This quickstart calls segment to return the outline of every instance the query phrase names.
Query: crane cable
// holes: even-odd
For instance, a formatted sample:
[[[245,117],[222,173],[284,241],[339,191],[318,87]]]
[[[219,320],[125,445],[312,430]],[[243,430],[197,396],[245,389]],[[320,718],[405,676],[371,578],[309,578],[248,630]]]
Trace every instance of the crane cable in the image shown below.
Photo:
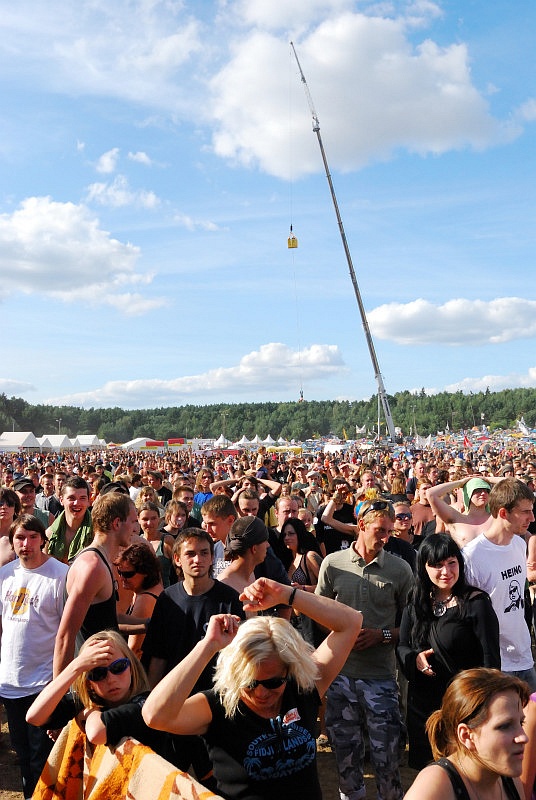
[[[288,124],[289,132],[288,136],[289,146],[289,207],[290,225],[288,241],[288,248],[292,254],[292,266],[294,287],[295,305],[297,346],[298,350],[298,370],[300,390],[299,391],[299,402],[302,402],[304,398],[303,385],[303,371],[301,341],[300,308],[299,303],[298,282],[296,268],[296,252],[298,244],[293,231],[293,145],[292,127],[293,115],[292,88],[294,80],[294,71],[293,52],[289,47],[289,105]]]

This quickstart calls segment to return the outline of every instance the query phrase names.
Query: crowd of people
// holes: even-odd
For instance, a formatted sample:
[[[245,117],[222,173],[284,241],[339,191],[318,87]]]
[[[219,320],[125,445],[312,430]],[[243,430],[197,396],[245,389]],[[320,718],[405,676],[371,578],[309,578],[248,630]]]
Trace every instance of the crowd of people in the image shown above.
[[[0,456],[0,696],[20,766],[24,797],[31,798],[59,730],[75,716],[91,742],[114,746],[125,736],[134,737],[226,799],[322,797],[315,763],[318,744],[329,742],[335,757],[341,800],[365,798],[365,758],[371,762],[379,800],[400,800],[404,795],[399,767],[404,758],[419,773],[407,796],[493,800],[530,797],[535,778],[536,678],[532,645],[534,622],[532,585],[536,585],[536,451],[518,448],[475,453],[434,450],[419,453],[271,454],[265,451],[224,457],[181,451],[175,454],[104,452]]]

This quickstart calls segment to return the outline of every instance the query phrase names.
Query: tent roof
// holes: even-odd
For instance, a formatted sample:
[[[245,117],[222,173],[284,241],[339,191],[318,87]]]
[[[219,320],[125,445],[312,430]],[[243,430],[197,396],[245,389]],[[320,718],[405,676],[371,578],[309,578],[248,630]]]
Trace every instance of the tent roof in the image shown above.
[[[15,449],[22,447],[29,448],[39,448],[40,446],[38,440],[32,432],[16,432],[4,431],[0,438],[0,447],[6,449],[11,447]]]
[[[73,447],[73,442],[67,435],[63,434],[50,434],[39,438],[40,441],[45,440],[49,442],[49,447],[64,449]],[[41,447],[46,447],[46,444],[42,443]]]

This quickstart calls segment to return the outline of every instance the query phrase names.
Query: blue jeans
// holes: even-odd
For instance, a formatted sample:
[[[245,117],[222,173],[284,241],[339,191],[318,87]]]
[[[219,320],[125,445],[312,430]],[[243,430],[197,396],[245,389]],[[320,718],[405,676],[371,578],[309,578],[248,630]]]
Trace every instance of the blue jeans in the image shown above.
[[[47,736],[46,731],[27,723],[25,718],[28,710],[38,694],[14,699],[2,698],[6,713],[12,745],[18,756],[22,779],[24,798],[31,798],[36,785],[53,745],[52,740]]]
[[[528,669],[522,670],[512,671],[508,671],[505,673],[514,676],[521,679],[528,683],[532,692],[536,692],[536,669],[533,667]]]

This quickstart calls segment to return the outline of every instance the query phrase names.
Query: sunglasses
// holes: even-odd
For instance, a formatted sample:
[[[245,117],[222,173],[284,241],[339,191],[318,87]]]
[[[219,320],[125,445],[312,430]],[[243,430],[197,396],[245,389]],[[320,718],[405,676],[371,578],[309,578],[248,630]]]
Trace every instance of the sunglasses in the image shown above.
[[[387,501],[380,500],[382,501],[376,501],[371,504],[363,513],[361,517],[363,519],[369,512],[374,511],[384,511],[392,509],[392,505]]]
[[[117,571],[118,575],[122,578],[129,579],[133,577],[133,576],[137,574],[137,570],[123,570],[117,569]]]
[[[113,675],[123,674],[130,665],[130,660],[126,657],[115,660],[108,666],[96,667],[87,674],[88,680],[95,682],[100,682],[104,680],[109,672]]]
[[[282,677],[276,677],[260,680],[253,680],[246,688],[250,691],[254,691],[259,685],[269,690],[274,690],[279,688],[288,682],[288,676]]]
[[[400,520],[407,520],[412,519],[412,514],[408,513],[401,513],[395,515],[395,519]]]

